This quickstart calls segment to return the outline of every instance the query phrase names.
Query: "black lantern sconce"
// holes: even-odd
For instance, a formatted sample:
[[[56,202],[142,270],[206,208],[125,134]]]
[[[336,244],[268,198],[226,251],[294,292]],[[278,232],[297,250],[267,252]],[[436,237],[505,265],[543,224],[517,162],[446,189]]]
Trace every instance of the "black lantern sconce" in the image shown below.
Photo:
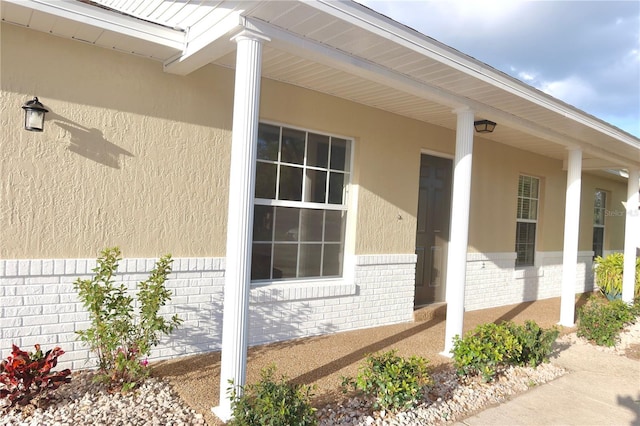
[[[489,120],[480,120],[474,122],[474,125],[476,132],[481,133],[492,133],[496,127],[496,123]]]
[[[45,114],[50,111],[46,109],[42,103],[41,104],[36,96],[33,99],[26,102],[22,107],[25,111],[25,119],[24,126],[25,130],[39,132],[43,132]]]

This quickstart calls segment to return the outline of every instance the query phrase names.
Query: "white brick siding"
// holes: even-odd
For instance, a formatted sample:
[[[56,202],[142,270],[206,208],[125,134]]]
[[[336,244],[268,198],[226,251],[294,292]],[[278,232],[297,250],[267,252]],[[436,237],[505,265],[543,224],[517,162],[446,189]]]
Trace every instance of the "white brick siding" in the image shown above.
[[[250,294],[249,344],[253,345],[341,331],[412,321],[416,255],[357,255],[341,280],[301,281],[252,287]],[[60,368],[90,368],[95,364],[85,346],[77,340],[75,332],[89,327],[89,316],[77,298],[73,283],[78,277],[89,278],[96,263],[93,259],[48,259],[44,260],[0,260],[0,355],[4,358],[9,354],[12,342],[29,351],[37,342],[47,349],[57,344],[67,353],[61,358]],[[176,313],[185,321],[178,330],[153,351],[152,359],[164,358],[220,350],[224,271],[224,258],[176,258],[167,286],[173,293],[171,303],[161,311],[169,316]],[[562,271],[562,252],[536,252],[536,266],[515,269],[515,253],[468,253],[465,307],[468,311],[560,296]],[[120,264],[117,282],[124,282],[133,290],[137,282],[146,279],[156,259],[124,259]],[[580,252],[576,292],[593,291],[592,252]]]
[[[536,266],[515,268],[516,252],[506,253],[469,253],[467,259],[467,278],[465,292],[465,310],[469,311],[507,305],[536,300],[557,297],[561,296],[562,268],[562,252],[536,252]],[[593,281],[592,261],[593,251],[578,252],[578,263],[576,285],[576,294],[594,290]]]
[[[415,262],[415,255],[356,256],[353,269],[347,272],[345,280],[315,281],[277,284],[252,288],[250,296],[250,345],[347,330],[403,322],[412,320]],[[88,278],[96,264],[95,259],[0,260],[0,346],[2,359],[8,356],[12,342],[26,350],[32,350],[34,344],[40,343],[45,350],[57,345],[66,352],[60,359],[59,368],[78,369],[92,367],[95,363],[83,343],[76,340],[75,332],[89,327],[89,317],[77,297],[72,283],[79,277]],[[173,293],[170,305],[163,308],[162,313],[168,316],[176,313],[185,321],[178,330],[152,352],[153,359],[220,350],[223,290],[224,284],[224,258],[179,258],[174,260],[173,271],[166,285]],[[139,281],[146,279],[156,259],[125,259],[120,262],[116,282],[123,282],[132,290]]]

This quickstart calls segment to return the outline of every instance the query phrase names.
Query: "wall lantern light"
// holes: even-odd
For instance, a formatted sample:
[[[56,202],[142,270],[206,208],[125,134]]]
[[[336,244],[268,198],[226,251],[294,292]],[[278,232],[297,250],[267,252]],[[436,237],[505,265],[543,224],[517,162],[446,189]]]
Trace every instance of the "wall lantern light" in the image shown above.
[[[45,115],[48,111],[42,103],[41,104],[36,96],[33,99],[26,102],[22,107],[25,111],[25,121],[24,126],[25,130],[32,131],[41,132],[43,131]]]
[[[492,133],[496,127],[496,123],[488,120],[480,120],[474,122],[474,125],[476,132],[481,133]]]

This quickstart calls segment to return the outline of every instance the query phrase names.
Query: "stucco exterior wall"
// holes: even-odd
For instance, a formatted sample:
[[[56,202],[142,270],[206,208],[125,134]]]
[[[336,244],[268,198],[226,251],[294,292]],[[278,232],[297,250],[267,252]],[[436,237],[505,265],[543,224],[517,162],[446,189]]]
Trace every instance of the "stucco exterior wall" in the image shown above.
[[[157,62],[106,50],[9,25],[2,25],[2,43],[0,123],[2,127],[0,229],[4,230],[0,258],[92,258],[105,246],[119,245],[128,257],[154,257],[169,251],[176,256],[225,256],[227,192],[234,71],[210,65],[186,77],[165,74]],[[261,119],[354,138],[352,181],[350,189],[347,254],[407,254],[414,253],[420,153],[425,151],[454,155],[455,132],[309,90],[265,79],[262,86]],[[476,137],[474,148],[469,250],[480,253],[510,252],[514,250],[518,174],[529,174],[542,179],[537,251],[562,251],[566,176],[561,162]],[[618,205],[626,190],[621,183],[585,174],[583,180],[583,210],[580,235],[580,250],[591,250],[592,193],[595,187],[611,191],[611,205]],[[22,104],[35,94],[50,108],[44,134],[22,131]],[[605,250],[622,248],[624,222],[611,217],[607,224]],[[47,67],[30,67],[33,54]]]
[[[0,228],[2,232],[0,258],[61,258],[94,257],[105,246],[119,245],[126,255],[152,257],[168,252],[178,256],[207,255],[221,256],[225,254],[231,112],[233,73],[211,66],[185,78],[163,73],[159,63],[4,24],[1,29],[0,125],[1,129],[0,172],[2,176],[0,191]],[[44,133],[24,132],[22,104],[37,95],[48,109]],[[34,66],[34,57],[38,58],[38,66]]]

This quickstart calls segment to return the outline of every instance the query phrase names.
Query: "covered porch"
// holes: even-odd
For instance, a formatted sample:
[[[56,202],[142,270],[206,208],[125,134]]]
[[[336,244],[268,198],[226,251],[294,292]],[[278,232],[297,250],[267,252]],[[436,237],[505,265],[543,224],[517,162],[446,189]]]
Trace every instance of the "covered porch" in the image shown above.
[[[563,222],[561,298],[553,308],[556,322],[571,328],[575,320],[575,294],[581,214],[581,186],[584,173],[608,174],[626,182],[624,241],[625,263],[624,301],[633,300],[633,274],[638,243],[638,197],[640,177],[639,140],[611,126],[490,67],[356,3],[312,2],[224,2],[202,6],[181,22],[135,20],[82,3],[34,2],[7,1],[2,14],[6,21],[55,34],[54,28],[84,27],[92,44],[161,61],[165,73],[188,76],[212,64],[219,69],[233,70],[234,81],[232,134],[227,217],[220,392],[220,417],[229,417],[229,401],[222,395],[230,378],[238,385],[246,382],[251,284],[251,254],[258,126],[261,120],[279,120],[294,108],[278,95],[290,87],[309,92],[308,99],[320,94],[341,100],[343,122],[350,122],[351,105],[363,106],[392,117],[428,125],[454,138],[429,143],[429,135],[415,135],[428,149],[453,156],[450,227],[446,263],[446,322],[431,323],[439,351],[448,354],[454,336],[461,334],[471,323],[465,309],[470,224],[474,166],[484,173],[482,162],[474,164],[475,145],[481,140],[484,147],[498,145],[554,160],[559,174],[566,170],[564,205],[558,209],[556,221]],[[347,219],[347,236],[344,242],[345,281],[349,281],[349,264],[358,256],[377,254],[376,242],[397,238],[386,220],[392,213],[400,228],[415,230],[417,205],[396,205],[392,199],[393,187],[380,194],[371,189],[374,170],[366,170],[367,161],[383,151],[354,150],[354,175],[349,190],[353,207],[387,197],[384,211],[350,209]],[[357,141],[364,131],[333,123],[336,111],[290,124],[349,136],[366,148],[368,140]],[[496,130],[478,137],[473,126],[480,119],[497,123]],[[401,241],[382,254],[415,256]],[[386,146],[403,151],[406,141],[387,140]],[[423,325],[402,325],[410,335]],[[30,21],[24,9],[30,9],[41,18]],[[407,185],[408,180],[391,177],[397,186]],[[269,97],[264,96],[261,85],[268,80]],[[365,233],[381,235],[362,242]],[[367,232],[363,232],[362,219],[368,220]],[[209,383],[209,405],[214,400]],[[344,294],[356,294],[351,287]]]

